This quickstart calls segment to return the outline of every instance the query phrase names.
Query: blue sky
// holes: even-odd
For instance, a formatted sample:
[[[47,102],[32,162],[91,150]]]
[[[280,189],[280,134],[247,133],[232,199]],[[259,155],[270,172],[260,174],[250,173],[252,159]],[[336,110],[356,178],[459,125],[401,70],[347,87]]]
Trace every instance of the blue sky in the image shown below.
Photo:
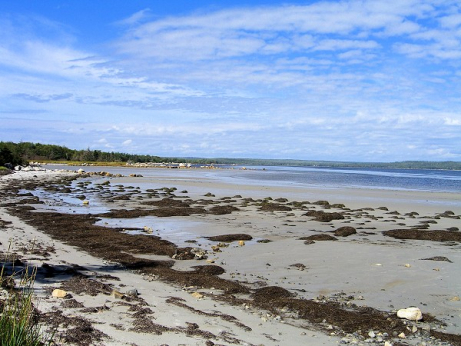
[[[292,1],[229,1],[65,0],[17,0],[0,2],[0,140],[38,142],[62,145],[75,149],[94,149],[166,156],[282,158],[350,161],[461,160],[461,6],[458,0],[398,0]]]

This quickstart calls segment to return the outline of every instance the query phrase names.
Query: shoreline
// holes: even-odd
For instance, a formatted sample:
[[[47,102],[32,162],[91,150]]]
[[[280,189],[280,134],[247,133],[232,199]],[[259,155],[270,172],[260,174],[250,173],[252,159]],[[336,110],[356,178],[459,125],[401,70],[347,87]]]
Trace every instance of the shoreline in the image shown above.
[[[383,236],[382,231],[399,228],[413,228],[423,221],[432,221],[436,223],[425,223],[428,231],[453,227],[455,218],[447,217],[433,218],[445,212],[445,208],[411,205],[401,196],[400,209],[406,205],[405,210],[398,214],[393,213],[395,209],[379,210],[385,203],[371,208],[366,200],[357,210],[346,209],[357,207],[346,201],[346,207],[326,208],[312,200],[302,208],[296,208],[288,201],[275,201],[290,195],[286,188],[273,188],[261,190],[259,196],[255,195],[258,187],[229,185],[204,179],[196,181],[148,177],[144,178],[109,178],[109,188],[93,193],[102,200],[127,195],[128,199],[117,200],[107,205],[119,210],[153,210],[150,206],[141,204],[148,201],[175,200],[182,203],[189,200],[191,205],[209,211],[214,206],[233,206],[239,209],[224,214],[193,213],[188,216],[168,216],[201,223],[192,228],[191,245],[206,251],[208,258],[201,260],[174,260],[174,269],[186,273],[198,265],[202,267],[210,265],[223,268],[225,272],[218,275],[222,279],[242,285],[255,293],[265,287],[280,287],[301,299],[306,299],[322,306],[335,303],[352,309],[351,305],[365,306],[395,314],[393,310],[414,304],[421,305],[424,314],[433,314],[448,324],[444,330],[449,333],[455,331],[461,317],[456,315],[459,303],[453,299],[461,294],[455,288],[461,286],[456,274],[456,263],[461,263],[458,242],[448,248],[444,243],[417,240],[403,241]],[[232,329],[227,322],[219,322],[221,330],[232,330],[235,338],[250,344],[276,345],[284,342],[289,335],[293,345],[335,345],[343,340],[362,342],[366,337],[343,332],[333,323],[311,323],[307,329],[296,325],[303,320],[287,316],[294,313],[287,311],[284,316],[266,312],[253,299],[251,308],[219,302],[216,290],[192,288],[203,297],[191,300],[191,293],[182,287],[156,279],[154,274],[151,284],[158,284],[157,292],[164,290],[178,295],[196,309],[198,305],[218,305],[223,314],[238,314],[237,320],[251,328],[251,332],[242,327],[239,332]],[[180,300],[149,302],[145,301],[153,310],[159,325],[170,327],[157,338],[166,342],[176,334],[178,342],[203,344],[204,340],[219,343],[226,342],[204,315],[190,314],[200,328],[188,329],[184,319],[177,317],[185,313]],[[247,234],[258,240],[267,239],[268,243],[246,241],[244,247],[233,241],[215,251],[210,247],[218,243],[204,240],[206,236],[224,235],[233,233]],[[348,225],[357,229],[357,234],[334,241],[317,241],[306,246],[299,238],[317,234],[330,234],[340,227]],[[302,215],[308,210],[330,212],[338,211],[346,215],[345,219],[320,222]],[[39,236],[36,226],[29,228],[2,206],[0,217],[29,230],[19,238],[21,242],[31,239],[29,232]],[[417,323],[417,332],[408,334],[404,342],[416,342],[423,340],[427,328],[435,330],[435,322]],[[383,345],[385,341],[394,343],[403,339],[393,335],[387,336],[375,329],[375,337],[368,336],[369,344]],[[148,293],[140,288],[146,281],[143,276],[117,269],[117,275],[134,275],[122,280],[139,283],[140,297],[144,299]],[[89,181],[88,187],[71,186],[71,190],[90,190],[108,179],[104,178],[85,178],[76,181]],[[109,333],[122,344],[123,335],[133,333],[126,328],[117,332],[117,328],[102,328]],[[156,187],[155,197],[136,187],[147,180]],[[73,248],[66,248],[66,255],[71,257],[70,263],[79,262],[78,256],[88,256]],[[272,209],[260,210],[265,203],[245,200],[249,198],[270,198],[266,202]],[[159,261],[158,255],[136,254],[135,258],[153,261]],[[175,318],[182,322],[174,326],[168,320],[168,311],[176,309]],[[436,262],[422,259],[443,255],[453,262]],[[202,327],[214,335],[216,339],[199,337],[198,332]],[[330,200],[325,191],[310,192],[318,196],[318,200]],[[89,207],[75,206],[75,210],[91,211],[93,201],[90,197]],[[173,194],[161,190],[164,185],[178,188]],[[154,224],[146,225],[157,236],[163,237]],[[90,304],[88,299],[75,294],[75,299],[82,299],[84,305]],[[124,191],[115,191],[115,185],[125,185]],[[91,267],[104,266],[100,259],[92,258],[98,264]],[[165,311],[156,311],[152,306],[164,306]],[[404,215],[411,212],[421,212],[419,216]],[[293,191],[293,197],[300,196],[300,191]],[[5,230],[0,241],[5,245]],[[62,243],[45,237],[47,242]],[[163,260],[171,261],[171,257],[161,256]],[[187,187],[187,193],[181,194],[181,189]],[[214,197],[203,197],[209,191]],[[38,181],[48,176],[39,174]],[[7,226],[6,233],[11,236],[11,230]],[[320,327],[328,332],[314,331]],[[455,210],[454,215],[459,217],[459,210]],[[137,186],[129,190],[128,184]]]

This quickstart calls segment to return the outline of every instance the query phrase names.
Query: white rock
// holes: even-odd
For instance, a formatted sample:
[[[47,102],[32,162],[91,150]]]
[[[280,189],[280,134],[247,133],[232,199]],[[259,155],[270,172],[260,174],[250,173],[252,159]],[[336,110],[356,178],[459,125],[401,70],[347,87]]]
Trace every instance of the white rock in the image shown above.
[[[416,307],[408,307],[410,308],[401,309],[397,311],[397,316],[400,318],[404,318],[408,320],[414,321],[418,321],[422,319],[423,317],[422,313],[420,309]]]

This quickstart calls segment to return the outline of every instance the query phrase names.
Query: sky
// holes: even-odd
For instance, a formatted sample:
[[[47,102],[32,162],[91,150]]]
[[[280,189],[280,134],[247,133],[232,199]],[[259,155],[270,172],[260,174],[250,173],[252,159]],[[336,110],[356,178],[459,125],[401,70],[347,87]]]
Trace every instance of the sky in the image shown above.
[[[62,145],[72,149],[87,149],[163,156],[257,158],[384,162],[410,160],[461,161],[461,3],[457,0],[441,0],[247,1],[61,0],[0,0],[0,141],[33,142]]]

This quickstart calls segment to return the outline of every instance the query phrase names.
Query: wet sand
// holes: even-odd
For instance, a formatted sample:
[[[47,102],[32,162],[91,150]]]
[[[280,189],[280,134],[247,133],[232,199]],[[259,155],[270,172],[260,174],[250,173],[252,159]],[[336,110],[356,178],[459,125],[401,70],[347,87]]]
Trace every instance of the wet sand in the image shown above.
[[[169,175],[164,172],[146,177],[92,177],[37,172],[33,174],[17,173],[0,179],[1,188],[5,195],[0,210],[1,227],[0,242],[4,253],[11,238],[14,251],[22,262],[39,266],[36,286],[43,323],[58,326],[64,343],[126,345],[223,345],[237,344],[258,345],[334,345],[340,343],[379,345],[460,344],[461,309],[460,242],[460,196],[456,194],[406,191],[308,188],[304,187],[246,185],[207,177]],[[418,323],[396,318],[396,309],[419,306],[425,318]],[[64,288],[69,294],[66,299],[54,298],[50,294],[53,288]],[[88,341],[75,337],[83,328],[91,331]],[[342,232],[337,229],[348,226],[356,232]],[[129,294],[135,288],[139,294]]]

